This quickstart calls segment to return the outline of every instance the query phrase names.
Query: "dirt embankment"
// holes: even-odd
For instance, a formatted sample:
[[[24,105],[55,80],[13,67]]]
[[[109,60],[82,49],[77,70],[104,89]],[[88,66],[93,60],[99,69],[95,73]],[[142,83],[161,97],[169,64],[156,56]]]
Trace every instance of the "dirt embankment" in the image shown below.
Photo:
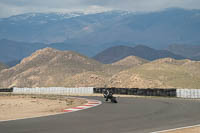
[[[26,118],[33,117],[43,116],[52,115],[54,114],[61,113],[63,109],[66,109],[72,107],[78,106],[83,104],[87,102],[86,101],[82,99],[71,98],[67,98],[63,96],[37,96],[17,95],[0,95],[0,121],[9,120]]]

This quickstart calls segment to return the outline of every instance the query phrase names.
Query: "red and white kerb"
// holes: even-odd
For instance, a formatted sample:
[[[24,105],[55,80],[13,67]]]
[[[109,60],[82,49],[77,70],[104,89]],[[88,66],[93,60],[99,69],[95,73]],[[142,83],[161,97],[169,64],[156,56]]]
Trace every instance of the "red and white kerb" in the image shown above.
[[[66,109],[63,110],[63,112],[73,112],[82,110],[94,107],[99,105],[103,103],[102,102],[97,100],[87,100],[87,103],[83,105],[79,106]]]

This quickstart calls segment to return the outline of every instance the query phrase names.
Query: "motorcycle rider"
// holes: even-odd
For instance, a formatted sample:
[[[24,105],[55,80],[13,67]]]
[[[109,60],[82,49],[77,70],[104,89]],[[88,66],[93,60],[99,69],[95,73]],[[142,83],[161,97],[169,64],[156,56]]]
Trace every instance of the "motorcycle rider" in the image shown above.
[[[105,97],[107,102],[109,98],[110,99],[111,99],[113,95],[113,94],[112,90],[108,89],[105,89],[103,93],[104,97],[104,99]]]

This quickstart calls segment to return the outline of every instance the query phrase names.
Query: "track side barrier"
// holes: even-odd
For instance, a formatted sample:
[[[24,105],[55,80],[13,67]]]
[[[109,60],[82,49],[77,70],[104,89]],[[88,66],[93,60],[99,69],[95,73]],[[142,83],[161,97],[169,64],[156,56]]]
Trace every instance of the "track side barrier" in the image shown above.
[[[176,89],[160,89],[154,88],[156,89],[151,88],[150,90],[150,88],[146,89],[138,88],[94,88],[94,93],[102,93],[104,89],[110,89],[112,90],[114,94],[132,95],[148,96],[155,96],[170,97],[176,97]]]
[[[102,93],[104,89],[110,89],[112,90],[114,94],[133,95],[146,96],[154,96],[171,97],[185,98],[196,99],[200,99],[200,89],[175,89],[177,88],[167,89],[151,88],[143,89],[145,88],[94,88],[94,93]]]
[[[0,88],[0,92],[13,92],[13,88],[2,88],[1,90]]]
[[[177,95],[177,97],[182,98],[189,98],[193,99],[197,98],[200,99],[200,89],[177,89],[177,93],[176,91]]]
[[[57,87],[39,88],[18,88],[14,87],[16,88],[4,88],[0,89],[0,92],[9,92],[17,94],[49,94],[68,95],[91,95],[97,93],[102,93],[104,89],[110,89],[112,90],[114,94],[130,95],[149,96],[153,96],[172,97],[185,98],[200,99],[200,89],[174,89],[176,88],[168,89],[150,88],[147,89],[143,88],[101,88],[85,87],[73,88]]]
[[[13,93],[18,94],[50,94],[65,95],[89,95],[93,94],[93,87],[88,87],[72,88],[56,87],[49,87],[47,88],[15,88],[13,89]]]

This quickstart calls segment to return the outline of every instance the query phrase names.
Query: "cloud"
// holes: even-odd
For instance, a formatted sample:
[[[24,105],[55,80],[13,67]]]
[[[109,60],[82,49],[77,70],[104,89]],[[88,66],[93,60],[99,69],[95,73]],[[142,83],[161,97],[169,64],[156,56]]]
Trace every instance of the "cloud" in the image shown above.
[[[200,9],[200,1],[198,0],[87,0],[87,4],[91,4],[100,5],[105,7],[109,7],[111,8],[124,10],[139,11],[152,11],[161,10],[167,8],[174,7],[190,9]]]
[[[76,11],[78,10],[87,12],[91,12],[109,10],[113,9],[122,10],[139,11],[146,12],[153,11],[162,10],[166,8],[175,7],[189,9],[200,9],[200,0],[0,0],[0,17],[4,17],[28,12],[63,12]]]
[[[25,12],[20,8],[18,7],[17,6],[4,4],[0,3],[0,17],[7,17],[11,15],[20,14]]]

